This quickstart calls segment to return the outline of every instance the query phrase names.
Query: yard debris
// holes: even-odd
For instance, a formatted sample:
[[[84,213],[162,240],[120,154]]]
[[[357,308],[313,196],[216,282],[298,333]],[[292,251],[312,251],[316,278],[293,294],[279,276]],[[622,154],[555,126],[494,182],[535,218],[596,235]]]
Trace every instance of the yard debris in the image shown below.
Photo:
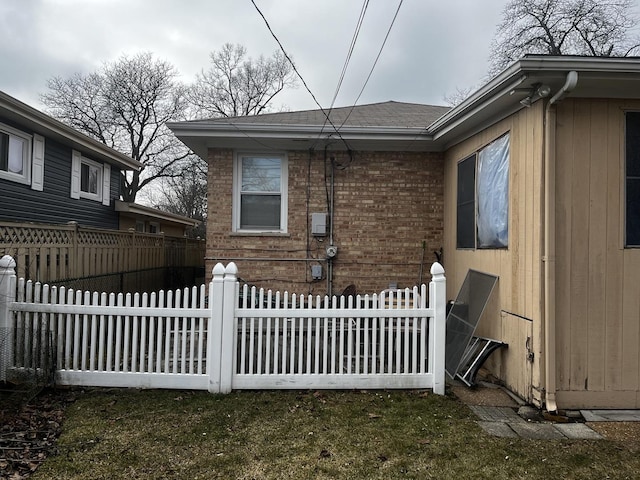
[[[51,391],[46,391],[18,410],[4,408],[0,409],[0,478],[19,480],[28,478],[51,453],[55,453],[55,443],[61,431],[61,426],[66,406],[75,399],[71,393],[63,393]]]
[[[327,458],[331,457],[331,453],[328,450],[324,449],[320,451],[319,458]]]
[[[369,419],[377,419],[382,417],[381,415],[373,413],[369,413],[368,415]]]

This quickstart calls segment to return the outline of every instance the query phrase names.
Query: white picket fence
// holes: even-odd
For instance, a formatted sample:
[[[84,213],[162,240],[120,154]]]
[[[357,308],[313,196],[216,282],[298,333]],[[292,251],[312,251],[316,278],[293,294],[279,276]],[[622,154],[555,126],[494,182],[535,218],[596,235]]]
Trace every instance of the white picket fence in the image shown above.
[[[239,285],[236,264],[215,265],[212,283],[189,289],[140,295],[102,294],[69,290],[16,279],[11,257],[4,256],[0,261],[0,326],[12,330],[11,340],[1,346],[0,358],[11,359],[0,366],[0,382],[18,371],[37,368],[38,345],[44,345],[43,338],[51,338],[55,357],[56,381],[64,385],[197,389],[226,393],[233,389],[364,388],[431,388],[437,393],[444,394],[445,306],[445,281],[443,268],[437,263],[431,267],[432,280],[429,286],[354,297],[327,297],[283,294]]]

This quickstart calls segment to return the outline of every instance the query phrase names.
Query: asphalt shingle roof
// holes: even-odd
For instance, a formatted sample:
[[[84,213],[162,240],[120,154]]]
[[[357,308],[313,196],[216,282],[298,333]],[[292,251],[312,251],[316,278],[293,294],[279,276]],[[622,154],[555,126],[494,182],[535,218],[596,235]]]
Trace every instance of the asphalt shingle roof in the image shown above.
[[[380,103],[348,107],[334,108],[330,113],[330,119],[337,128],[341,126],[348,127],[426,127],[449,110],[448,107],[389,101]],[[204,120],[198,120],[185,123],[232,124],[298,125],[324,125],[326,116],[321,109],[301,111],[272,113],[250,116],[216,118]]]

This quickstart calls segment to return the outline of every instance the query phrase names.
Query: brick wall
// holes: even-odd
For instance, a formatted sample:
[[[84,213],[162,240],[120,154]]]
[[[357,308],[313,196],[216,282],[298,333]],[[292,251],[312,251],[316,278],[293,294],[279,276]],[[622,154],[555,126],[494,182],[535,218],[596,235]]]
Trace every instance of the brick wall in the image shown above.
[[[402,287],[418,284],[423,256],[423,241],[425,246],[422,282],[428,282],[430,266],[435,259],[433,252],[441,248],[443,240],[443,157],[438,153],[390,152],[354,152],[352,158],[345,152],[330,152],[326,157],[335,156],[334,211],[334,243],[339,249],[333,263],[333,293],[340,293],[348,284],[355,284],[358,293],[372,293],[388,287],[391,281]],[[237,263],[240,277],[247,282],[276,290],[324,295],[327,291],[325,251],[330,236],[318,238],[311,236],[311,213],[329,211],[328,201],[331,160],[324,158],[324,152],[288,151],[288,233],[283,235],[242,235],[232,233],[233,150],[209,149],[207,249],[207,271],[209,275],[216,262],[227,263],[231,258]],[[314,263],[322,265],[324,277],[321,281],[311,281],[311,267]]]

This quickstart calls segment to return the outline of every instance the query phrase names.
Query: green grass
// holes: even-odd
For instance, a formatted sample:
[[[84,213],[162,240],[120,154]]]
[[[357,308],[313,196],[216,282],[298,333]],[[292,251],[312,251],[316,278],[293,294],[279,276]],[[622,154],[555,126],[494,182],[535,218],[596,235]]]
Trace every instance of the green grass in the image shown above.
[[[384,479],[409,478],[465,479],[572,478],[580,479],[639,478],[640,456],[621,445],[608,441],[541,441],[493,438],[477,427],[470,409],[453,398],[418,392],[393,391],[345,392],[235,392],[225,396],[196,392],[115,390],[97,391],[81,393],[77,401],[68,407],[57,454],[48,458],[35,474],[34,479],[199,479],[333,478]]]

